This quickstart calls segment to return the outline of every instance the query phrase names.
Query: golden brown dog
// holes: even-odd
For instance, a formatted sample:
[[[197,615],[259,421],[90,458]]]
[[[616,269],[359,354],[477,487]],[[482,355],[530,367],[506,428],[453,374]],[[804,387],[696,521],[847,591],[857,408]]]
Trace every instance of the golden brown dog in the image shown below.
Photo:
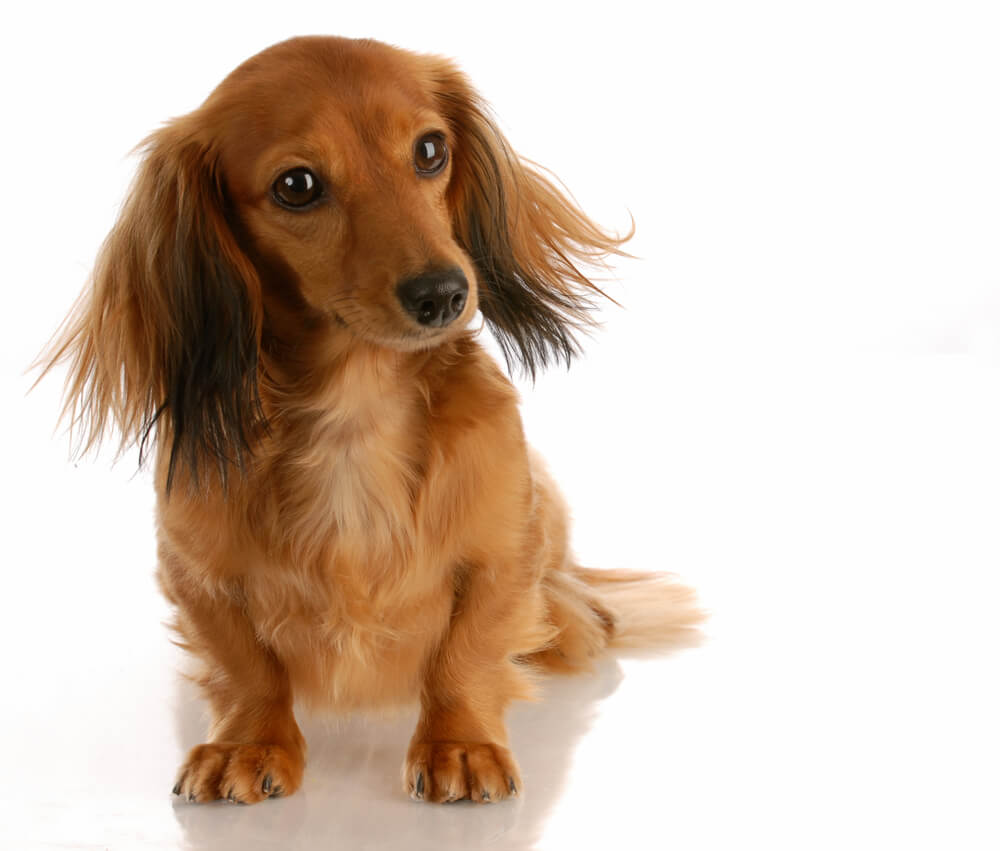
[[[293,713],[293,699],[339,712],[419,701],[422,713],[402,770],[406,789],[414,799],[496,801],[519,794],[522,784],[502,720],[509,701],[529,694],[532,670],[579,670],[609,644],[659,644],[697,621],[688,592],[656,575],[580,569],[567,550],[566,515],[556,491],[525,445],[514,388],[467,328],[478,308],[509,360],[532,374],[554,358],[569,362],[596,289],[580,268],[621,248],[538,172],[513,153],[466,79],[449,62],[366,41],[313,37],[283,42],[248,60],[223,81],[202,106],[150,136],[131,196],[101,252],[90,287],[47,359],[70,362],[67,411],[90,447],[114,427],[125,445],[155,446],[160,582],[176,611],[180,640],[202,664],[199,680],[215,718],[208,742],[192,749],[173,791],[192,800],[254,801],[295,792],[302,780],[306,747]]]

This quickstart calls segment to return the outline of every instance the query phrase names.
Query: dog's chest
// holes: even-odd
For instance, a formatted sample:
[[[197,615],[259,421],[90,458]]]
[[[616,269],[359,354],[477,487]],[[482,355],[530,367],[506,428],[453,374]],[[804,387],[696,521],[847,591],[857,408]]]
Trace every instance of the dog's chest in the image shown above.
[[[331,546],[360,555],[366,552],[373,558],[406,544],[413,534],[415,496],[418,486],[420,461],[416,454],[406,411],[390,405],[378,411],[346,418],[329,416],[308,424],[291,444],[298,447],[282,460],[282,513],[297,550]]]
[[[347,708],[407,701],[415,696],[427,652],[447,625],[450,609],[447,580],[441,564],[418,542],[414,513],[419,481],[419,462],[398,438],[399,424],[389,419],[365,428],[337,423],[313,429],[303,449],[288,458],[281,477],[283,493],[282,512],[290,541],[280,570],[266,569],[255,576],[248,606],[261,638],[275,649],[295,683],[297,693],[321,705]]]
[[[334,534],[385,541],[387,537],[405,535],[412,525],[412,483],[414,476],[412,465],[401,448],[382,434],[383,430],[374,427],[363,431],[355,430],[348,434],[336,433],[328,440],[329,453],[326,466],[326,499],[334,526]]]

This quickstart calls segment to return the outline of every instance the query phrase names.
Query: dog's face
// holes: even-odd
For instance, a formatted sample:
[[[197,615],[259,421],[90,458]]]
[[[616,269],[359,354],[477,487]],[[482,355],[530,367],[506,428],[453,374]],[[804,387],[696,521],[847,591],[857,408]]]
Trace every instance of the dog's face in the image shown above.
[[[282,45],[236,70],[202,107],[218,148],[218,167],[232,216],[242,227],[260,264],[271,272],[262,283],[292,288],[312,311],[334,320],[364,340],[391,348],[412,349],[435,345],[461,331],[477,308],[475,267],[454,236],[453,202],[449,192],[457,140],[433,90],[435,61],[382,46],[339,40],[327,43],[325,51],[303,50],[301,44]]]

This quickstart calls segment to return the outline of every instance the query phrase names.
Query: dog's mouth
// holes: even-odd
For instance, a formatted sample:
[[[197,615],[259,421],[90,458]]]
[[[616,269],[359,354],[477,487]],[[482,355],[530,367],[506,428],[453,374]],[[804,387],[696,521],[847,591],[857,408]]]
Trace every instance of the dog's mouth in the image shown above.
[[[448,341],[464,331],[475,312],[466,302],[454,319],[442,326],[429,326],[410,321],[404,314],[400,313],[394,322],[385,322],[360,311],[345,311],[341,309],[330,309],[330,318],[337,327],[370,344],[399,351],[420,351],[429,349]]]
[[[334,326],[367,343],[400,351],[417,351],[429,349],[455,338],[467,328],[478,307],[474,282],[467,282],[466,276],[456,268],[442,273],[407,279],[390,296],[372,299],[356,292],[334,296],[325,306],[325,311]],[[452,277],[456,272],[461,284]]]

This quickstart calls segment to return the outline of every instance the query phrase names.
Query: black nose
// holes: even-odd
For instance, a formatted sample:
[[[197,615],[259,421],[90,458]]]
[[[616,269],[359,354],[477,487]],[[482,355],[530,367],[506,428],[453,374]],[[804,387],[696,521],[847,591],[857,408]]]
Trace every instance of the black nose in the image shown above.
[[[422,325],[432,327],[445,327],[460,315],[465,306],[468,293],[468,283],[461,269],[455,268],[434,271],[402,281],[397,287],[397,297],[407,313]]]

